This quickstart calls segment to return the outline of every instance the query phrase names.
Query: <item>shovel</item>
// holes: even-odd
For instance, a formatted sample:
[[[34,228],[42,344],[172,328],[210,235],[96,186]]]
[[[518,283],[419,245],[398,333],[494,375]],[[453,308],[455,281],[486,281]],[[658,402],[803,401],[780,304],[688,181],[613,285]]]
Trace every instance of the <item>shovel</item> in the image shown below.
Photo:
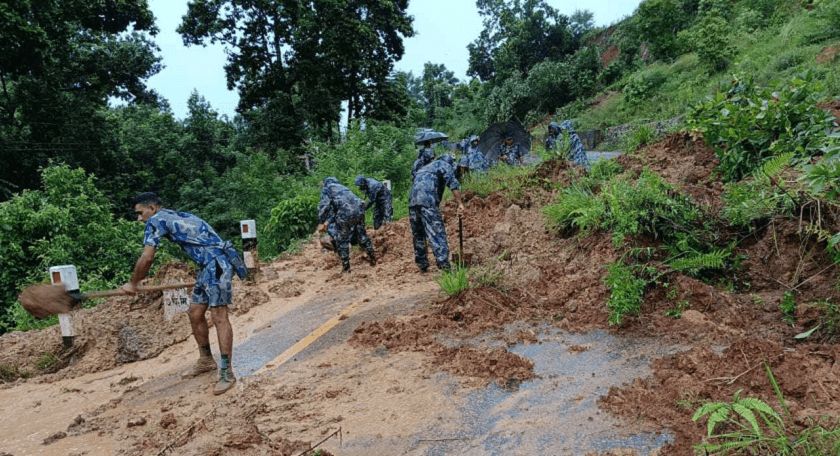
[[[84,294],[76,292],[72,293],[67,291],[63,285],[34,284],[26,288],[18,297],[24,309],[34,317],[40,319],[53,315],[70,312],[84,300],[94,298],[117,296],[123,295],[122,289],[89,292]],[[187,283],[170,284],[151,286],[137,286],[138,293],[148,292],[190,287],[194,286],[196,282],[185,282]]]
[[[459,250],[457,254],[453,254],[453,261],[459,265],[459,267],[469,266],[471,262],[471,254],[465,254],[463,250],[463,238],[462,219],[460,213],[458,216],[459,246]]]

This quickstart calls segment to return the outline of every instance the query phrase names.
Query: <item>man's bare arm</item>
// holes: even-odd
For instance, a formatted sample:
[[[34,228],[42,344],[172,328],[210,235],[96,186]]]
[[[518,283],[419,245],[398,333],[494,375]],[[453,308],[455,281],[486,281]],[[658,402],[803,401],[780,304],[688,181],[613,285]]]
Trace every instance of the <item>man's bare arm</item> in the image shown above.
[[[122,288],[125,293],[131,295],[136,294],[136,288],[141,280],[147,277],[149,271],[154,262],[156,251],[155,247],[146,245],[144,249],[139,259],[138,259],[131,277],[130,282],[126,283]]]

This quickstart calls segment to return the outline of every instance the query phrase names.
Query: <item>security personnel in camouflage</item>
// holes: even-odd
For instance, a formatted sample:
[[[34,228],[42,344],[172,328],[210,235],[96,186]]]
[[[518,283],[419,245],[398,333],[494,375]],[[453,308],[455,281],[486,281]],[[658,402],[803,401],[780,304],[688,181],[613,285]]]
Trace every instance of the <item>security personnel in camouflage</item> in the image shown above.
[[[373,213],[373,224],[375,230],[384,224],[391,222],[393,214],[392,196],[390,190],[377,180],[372,178],[367,178],[363,175],[358,175],[354,182],[356,186],[363,190],[368,201],[364,203],[365,211],[375,206]]]
[[[548,126],[548,130],[547,135],[545,142],[545,149],[550,150],[554,148],[556,143],[557,138],[560,132],[560,130],[555,121],[551,121]]]
[[[221,394],[232,388],[236,381],[231,365],[233,333],[228,314],[228,307],[232,302],[232,285],[233,267],[224,250],[226,244],[206,222],[193,214],[163,209],[163,202],[155,193],[147,192],[137,196],[133,201],[138,221],[145,222],[143,243],[144,249],[136,264],[130,280],[122,288],[124,294],[133,295],[137,293],[137,286],[147,275],[154,261],[161,239],[165,238],[179,245],[200,267],[193,291],[191,304],[187,312],[195,340],[199,346],[200,356],[194,367],[181,377],[188,378],[216,370],[217,365],[211,353],[208,324],[205,316],[208,306],[216,329],[221,357],[221,367],[219,371],[219,379],[214,388],[214,394]]]
[[[466,156],[468,159],[468,166],[471,171],[486,171],[489,165],[489,164],[482,151],[478,148],[479,140],[478,136],[473,135],[470,139],[470,144],[466,150]]]
[[[350,261],[349,249],[351,244],[362,246],[368,253],[371,266],[376,265],[375,255],[372,243],[365,230],[365,224],[363,202],[346,187],[340,184],[335,177],[324,178],[320,201],[318,206],[319,224],[317,232],[322,232],[326,223],[328,225],[327,232],[332,236],[336,250],[342,262],[344,272],[350,272]]]
[[[431,147],[431,142],[427,140],[424,144],[424,148],[418,151],[418,156],[417,160],[413,164],[411,170],[411,181],[413,182],[415,178],[417,172],[423,167],[430,163],[435,157],[434,151]]]
[[[438,160],[434,161],[419,170],[412,185],[409,197],[409,214],[415,254],[415,261],[421,272],[426,272],[429,266],[427,256],[426,239],[430,243],[439,270],[450,270],[449,251],[445,228],[439,207],[445,187],[449,187],[458,205],[458,213],[463,212],[464,206],[461,200],[460,185],[454,174],[454,161],[450,155],[445,154]]]
[[[570,120],[565,120],[560,125],[560,129],[567,131],[570,144],[570,159],[579,165],[588,169],[590,168],[590,164],[588,161],[584,147],[580,138],[575,131]]]
[[[524,164],[524,158],[527,152],[522,145],[518,143],[514,143],[514,139],[512,135],[508,135],[500,146],[499,155],[499,160],[504,162],[512,166]]]

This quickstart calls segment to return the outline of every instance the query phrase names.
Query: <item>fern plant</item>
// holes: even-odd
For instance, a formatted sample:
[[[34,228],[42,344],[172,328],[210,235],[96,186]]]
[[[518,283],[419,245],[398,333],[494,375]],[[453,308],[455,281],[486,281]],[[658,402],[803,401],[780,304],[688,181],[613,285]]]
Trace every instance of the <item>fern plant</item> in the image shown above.
[[[608,274],[604,281],[610,289],[610,295],[606,303],[610,311],[608,321],[610,325],[621,325],[625,315],[638,315],[643,298],[644,290],[650,281],[645,279],[631,266],[626,265],[620,261],[607,266]]]
[[[707,435],[708,439],[723,440],[718,443],[705,443],[695,446],[697,450],[703,451],[707,454],[731,454],[745,450],[764,450],[786,448],[790,446],[787,439],[783,419],[768,405],[759,399],[750,397],[740,398],[741,390],[734,392],[733,398],[729,403],[723,402],[713,402],[705,404],[698,409],[692,418],[693,422],[707,415]],[[732,431],[716,435],[715,429],[720,425],[724,425]]]

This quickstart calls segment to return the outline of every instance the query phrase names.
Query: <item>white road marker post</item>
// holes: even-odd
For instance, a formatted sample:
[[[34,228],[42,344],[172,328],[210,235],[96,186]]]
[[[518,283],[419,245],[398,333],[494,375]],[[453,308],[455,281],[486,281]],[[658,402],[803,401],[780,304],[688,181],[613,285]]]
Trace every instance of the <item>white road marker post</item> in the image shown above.
[[[251,276],[253,279],[253,274],[259,272],[259,263],[257,239],[256,224],[255,220],[244,220],[240,222],[241,234],[243,246],[243,259],[247,268],[252,272]]]
[[[51,283],[54,285],[63,285],[69,294],[79,294],[78,276],[76,267],[72,265],[64,265],[62,266],[54,266],[49,269]],[[75,334],[70,313],[62,313],[58,315],[64,348],[71,348],[74,342]]]

